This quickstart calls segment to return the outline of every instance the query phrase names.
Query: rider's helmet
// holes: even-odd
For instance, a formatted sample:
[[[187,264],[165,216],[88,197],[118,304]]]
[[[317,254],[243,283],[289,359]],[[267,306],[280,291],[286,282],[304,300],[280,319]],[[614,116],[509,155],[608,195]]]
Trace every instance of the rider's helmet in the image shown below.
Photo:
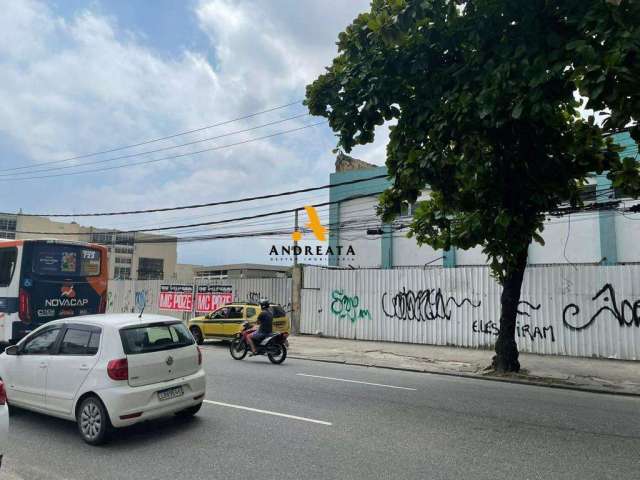
[[[261,308],[264,309],[268,309],[270,305],[269,301],[266,299],[261,299],[260,304]]]

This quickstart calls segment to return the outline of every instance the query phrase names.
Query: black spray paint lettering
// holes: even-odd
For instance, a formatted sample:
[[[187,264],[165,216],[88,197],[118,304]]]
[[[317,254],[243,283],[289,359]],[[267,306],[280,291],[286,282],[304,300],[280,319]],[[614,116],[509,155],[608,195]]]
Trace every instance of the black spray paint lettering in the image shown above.
[[[415,292],[404,287],[391,298],[391,305],[389,306],[386,301],[387,292],[383,293],[381,301],[383,313],[390,318],[396,318],[402,320],[410,320],[423,321],[439,319],[451,319],[453,307],[459,308],[466,304],[473,308],[479,307],[481,302],[474,303],[471,299],[465,298],[459,301],[452,296],[445,298],[440,289],[426,289]]]
[[[520,316],[521,315],[529,317],[531,316],[529,312],[524,311],[524,309],[521,310],[521,306],[530,308],[530,309],[538,311],[541,307],[541,303],[536,306],[535,306],[529,302],[523,300],[518,303],[518,307],[517,312]]]
[[[552,342],[555,342],[555,336],[553,327],[552,325],[540,327],[525,323],[525,324],[516,324],[516,335],[520,338],[527,338],[531,340],[550,338]],[[473,332],[476,333],[490,334],[498,337],[499,331],[499,325],[492,321],[486,321],[479,320],[472,323]]]
[[[590,327],[603,312],[609,311],[618,322],[620,327],[629,326],[633,326],[640,327],[640,299],[633,302],[626,299],[621,302],[620,306],[617,304],[615,291],[612,285],[607,283],[596,293],[592,300],[595,301],[602,296],[602,300],[608,304],[599,309],[589,320],[582,324],[579,319],[574,318],[578,323],[571,323],[568,318],[577,317],[580,311],[580,307],[575,304],[569,304],[563,310],[563,322],[566,327],[574,331],[579,331]],[[567,313],[570,313],[571,317],[567,318]]]
[[[250,303],[259,303],[262,297],[260,292],[251,291],[247,293],[246,301]]]

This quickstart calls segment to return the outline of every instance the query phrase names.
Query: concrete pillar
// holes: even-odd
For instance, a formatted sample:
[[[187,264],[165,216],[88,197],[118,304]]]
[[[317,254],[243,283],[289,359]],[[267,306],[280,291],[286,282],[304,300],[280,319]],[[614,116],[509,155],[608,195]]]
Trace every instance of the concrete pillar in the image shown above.
[[[300,331],[301,307],[301,292],[303,284],[303,265],[297,265],[292,268],[292,281],[291,304],[291,334],[298,334]]]
[[[340,203],[335,203],[330,205],[329,210],[329,246],[334,253],[333,255],[329,255],[328,262],[328,266],[339,266],[339,257],[337,254],[337,247],[339,243],[339,239],[340,229],[339,225],[340,219]]]
[[[391,224],[383,224],[383,233],[381,237],[381,267],[385,269],[393,268],[393,228]]]
[[[450,249],[443,252],[443,267],[448,268],[452,268],[456,266],[456,251],[454,247],[451,247]]]
[[[611,210],[602,210],[598,212],[599,224],[600,250],[600,254],[603,265],[614,265],[618,263],[617,254],[617,241],[615,225],[615,211]],[[602,203],[608,201],[615,196],[612,191],[610,195],[605,192],[612,187],[612,182],[604,175],[597,175],[596,192],[596,203]]]

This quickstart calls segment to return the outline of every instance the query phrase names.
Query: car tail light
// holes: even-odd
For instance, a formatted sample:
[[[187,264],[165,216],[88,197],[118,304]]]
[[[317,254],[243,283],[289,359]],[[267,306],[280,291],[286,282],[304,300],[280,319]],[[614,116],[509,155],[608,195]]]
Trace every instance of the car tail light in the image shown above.
[[[202,352],[199,346],[197,346],[198,358],[198,365],[201,365],[202,363]]]
[[[7,401],[6,389],[5,388],[4,381],[3,383],[0,379],[0,405],[5,405]]]
[[[106,312],[107,299],[106,292],[101,295],[100,303],[98,309],[98,313],[100,313],[101,314]]]
[[[30,299],[29,294],[25,289],[20,289],[19,294],[19,316],[20,320],[27,323],[31,321]]]
[[[128,362],[126,358],[109,361],[107,367],[107,372],[109,377],[113,380],[128,380]]]

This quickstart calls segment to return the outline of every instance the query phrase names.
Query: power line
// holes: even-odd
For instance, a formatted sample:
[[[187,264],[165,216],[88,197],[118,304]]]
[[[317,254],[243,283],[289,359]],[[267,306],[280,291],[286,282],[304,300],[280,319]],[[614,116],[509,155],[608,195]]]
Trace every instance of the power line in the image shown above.
[[[235,131],[203,139],[196,140],[182,144],[174,145],[152,150],[124,155],[88,162],[53,168],[48,168],[37,170],[31,170],[25,173],[17,172],[19,173],[0,174],[0,177],[6,177],[20,179],[19,175],[30,175],[36,173],[41,173],[64,170],[74,168],[107,163],[109,162],[162,152],[222,138],[248,132],[283,123],[296,119],[309,116],[308,112],[294,116]],[[66,160],[54,163],[59,163],[66,162]]]
[[[16,231],[16,233],[34,235],[62,235],[66,236],[87,235],[91,235],[95,233],[110,234],[124,234],[154,232],[180,229],[223,224],[245,220],[249,220],[268,217],[288,213],[292,213],[304,207],[297,207],[295,208],[285,209],[277,211],[268,212],[240,217],[214,221],[164,227],[140,229],[134,230],[97,230],[93,232],[50,232]],[[354,199],[370,197],[373,195],[384,193],[381,191],[362,195],[354,196],[339,200],[313,204],[312,207],[320,207],[335,204]]]
[[[169,156],[140,162],[88,170],[66,173],[49,175],[14,178],[0,178],[0,182],[13,181],[11,182],[36,179],[46,179],[63,176],[79,175],[89,173],[93,173],[112,170],[129,167],[142,165],[194,155],[202,153],[220,150],[226,148],[242,145],[271,138],[282,135],[299,131],[326,123],[328,122],[325,120],[289,130],[282,131],[260,137],[255,138],[224,145],[213,147],[192,152]]]
[[[379,175],[363,179],[358,179],[332,184],[327,184],[319,186],[270,194],[223,201],[213,202],[201,204],[193,204],[174,207],[169,207],[141,210],[93,213],[71,214],[49,214],[23,213],[15,214],[11,213],[10,215],[32,216],[55,217],[84,217],[107,216],[126,215],[150,213],[191,209],[239,203],[291,195],[341,186],[355,184],[377,179],[386,178],[385,174]],[[377,191],[375,194],[382,193]]]
[[[80,155],[59,160],[44,162],[9,168],[5,168],[4,171],[11,171],[25,169],[40,165],[48,165],[61,163],[74,160],[96,156],[104,154],[154,143],[201,131],[235,122],[282,109],[301,103],[302,99],[287,104],[274,107],[264,110],[232,119],[186,131],[133,144],[112,148],[106,150]]]

